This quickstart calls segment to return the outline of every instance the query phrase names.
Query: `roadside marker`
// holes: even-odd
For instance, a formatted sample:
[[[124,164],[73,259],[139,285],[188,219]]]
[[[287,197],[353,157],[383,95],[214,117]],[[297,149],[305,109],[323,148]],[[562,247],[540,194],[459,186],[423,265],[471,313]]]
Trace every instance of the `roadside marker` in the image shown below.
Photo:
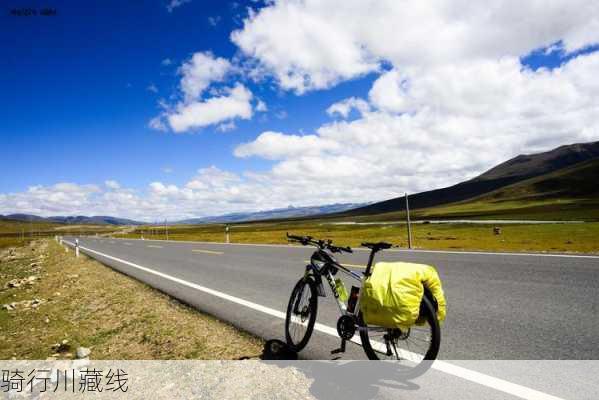
[[[207,250],[199,249],[192,249],[192,252],[197,253],[204,253],[209,254],[220,255],[224,254],[223,252]]]
[[[443,361],[435,360],[430,368],[436,370],[509,394],[527,400],[565,400],[562,398],[558,397],[530,388],[482,373]],[[82,250],[107,258],[182,285],[214,296],[284,320],[287,317],[285,313],[265,306],[187,281],[140,265],[87,248],[81,247]],[[314,328],[317,331],[336,337],[338,336],[336,329],[317,322]],[[356,338],[351,341],[361,345],[360,339]],[[69,245],[74,246],[71,242]]]

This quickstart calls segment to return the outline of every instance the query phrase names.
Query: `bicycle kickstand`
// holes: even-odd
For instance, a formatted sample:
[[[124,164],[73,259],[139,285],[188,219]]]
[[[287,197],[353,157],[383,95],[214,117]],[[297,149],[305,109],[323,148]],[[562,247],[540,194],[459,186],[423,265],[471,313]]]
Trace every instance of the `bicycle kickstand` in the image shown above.
[[[344,339],[342,339],[340,348],[336,349],[331,351],[331,355],[332,354],[344,353],[346,349],[346,340]]]

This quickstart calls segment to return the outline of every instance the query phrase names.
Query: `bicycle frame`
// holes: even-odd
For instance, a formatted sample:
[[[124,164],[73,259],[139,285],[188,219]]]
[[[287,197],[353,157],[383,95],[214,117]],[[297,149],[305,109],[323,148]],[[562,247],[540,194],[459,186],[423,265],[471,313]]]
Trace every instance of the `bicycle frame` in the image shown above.
[[[371,255],[366,271],[361,274],[355,272],[342,265],[333,257],[329,254],[319,249],[314,254],[310,263],[306,267],[306,275],[312,274],[316,281],[319,296],[326,297],[324,290],[324,286],[322,282],[322,276],[324,276],[329,286],[338,306],[341,315],[349,315],[357,318],[359,311],[359,296],[354,307],[353,312],[348,312],[346,303],[341,300],[335,284],[333,270],[340,271],[351,278],[360,282],[360,291],[366,277],[370,275],[370,271],[373,257]],[[327,259],[322,267],[317,266],[312,260],[316,254],[320,255],[324,254]]]

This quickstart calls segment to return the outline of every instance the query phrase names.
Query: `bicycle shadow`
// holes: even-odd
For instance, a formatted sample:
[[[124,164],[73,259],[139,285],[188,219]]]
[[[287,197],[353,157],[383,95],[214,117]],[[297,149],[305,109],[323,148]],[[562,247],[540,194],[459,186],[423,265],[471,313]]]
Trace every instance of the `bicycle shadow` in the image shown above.
[[[411,380],[421,375],[430,368],[431,363],[427,363],[417,370],[401,365],[396,362],[374,361],[318,361],[298,360],[298,355],[283,342],[278,340],[270,340],[266,342],[264,351],[260,358],[270,364],[274,364],[282,368],[291,367],[300,371],[308,378],[313,380],[309,390],[314,397],[320,399],[342,398],[347,399],[371,399],[376,397],[382,387],[397,391],[414,391],[421,388]]]
[[[308,378],[312,378],[313,382],[309,390],[314,397],[321,399],[341,398],[350,400],[357,399],[372,399],[377,397],[381,388],[386,388],[394,391],[394,395],[398,395],[397,391],[413,391],[421,389],[419,385],[402,376],[397,366],[389,363],[374,361],[346,361],[342,362],[328,361],[301,361],[291,365],[303,372]]]

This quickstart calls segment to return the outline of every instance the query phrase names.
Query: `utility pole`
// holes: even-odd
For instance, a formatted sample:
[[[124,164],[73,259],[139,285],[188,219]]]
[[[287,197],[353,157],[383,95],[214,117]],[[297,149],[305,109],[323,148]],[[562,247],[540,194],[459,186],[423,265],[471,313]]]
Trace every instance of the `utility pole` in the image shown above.
[[[406,217],[407,230],[408,238],[408,248],[412,250],[412,240],[411,225],[410,216],[409,205],[408,194],[406,191],[405,196]]]

